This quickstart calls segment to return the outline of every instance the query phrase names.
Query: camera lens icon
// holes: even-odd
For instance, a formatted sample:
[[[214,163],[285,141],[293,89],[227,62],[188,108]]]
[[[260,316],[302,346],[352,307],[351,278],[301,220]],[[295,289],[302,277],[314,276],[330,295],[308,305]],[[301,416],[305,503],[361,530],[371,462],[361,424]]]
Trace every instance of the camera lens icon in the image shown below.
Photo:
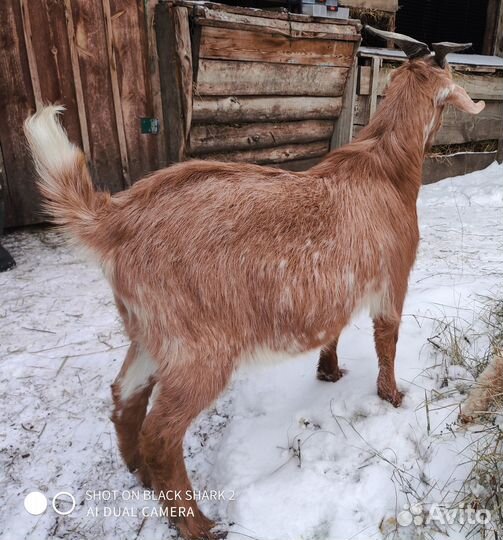
[[[58,514],[64,516],[71,514],[74,510],[76,506],[76,501],[74,496],[70,492],[62,491],[56,494],[52,499],[52,509]],[[38,491],[34,491],[27,494],[24,500],[24,505],[25,509],[29,514],[37,516],[42,514],[46,511],[48,504],[47,497],[42,493]]]
[[[46,496],[42,493],[38,491],[34,491],[27,494],[24,500],[24,505],[25,509],[29,514],[34,515],[39,515],[43,514],[46,510],[48,504]]]
[[[70,493],[65,491],[61,491],[54,496],[52,500],[52,506],[54,511],[58,514],[64,516],[71,514],[74,510],[76,506],[76,501],[74,496]]]

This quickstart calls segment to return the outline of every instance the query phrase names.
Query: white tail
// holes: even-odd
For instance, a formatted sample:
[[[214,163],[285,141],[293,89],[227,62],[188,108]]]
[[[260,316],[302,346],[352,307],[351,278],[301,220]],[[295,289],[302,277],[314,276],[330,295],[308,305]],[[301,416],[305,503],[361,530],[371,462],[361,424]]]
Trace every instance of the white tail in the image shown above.
[[[65,131],[58,120],[58,116],[66,109],[62,106],[51,105],[44,108],[26,120],[24,127],[26,136],[31,150],[38,174],[44,181],[48,177],[55,176],[59,172],[72,167],[74,163],[82,152],[77,147],[70,142]]]
[[[108,200],[108,196],[96,193],[86,164],[85,157],[81,150],[70,142],[65,131],[59,122],[58,115],[64,111],[64,106],[46,106],[25,121],[24,129],[39,177],[38,184],[40,190],[45,199],[44,206],[48,213],[52,215],[54,222],[67,228],[71,234],[87,244],[86,237],[94,231],[98,209],[103,206],[103,201]]]

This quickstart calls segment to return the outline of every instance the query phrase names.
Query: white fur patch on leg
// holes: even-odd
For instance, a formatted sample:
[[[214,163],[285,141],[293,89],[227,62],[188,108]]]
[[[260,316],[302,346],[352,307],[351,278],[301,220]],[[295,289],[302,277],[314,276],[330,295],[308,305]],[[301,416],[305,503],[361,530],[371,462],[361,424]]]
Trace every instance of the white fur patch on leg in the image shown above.
[[[132,396],[146,386],[151,378],[156,372],[158,368],[158,364],[153,359],[148,352],[142,349],[135,360],[124,375],[119,382],[121,394],[121,400],[125,402]]]
[[[154,405],[159,395],[160,391],[160,383],[156,383],[150,396],[149,401],[147,408],[147,414],[148,414]]]

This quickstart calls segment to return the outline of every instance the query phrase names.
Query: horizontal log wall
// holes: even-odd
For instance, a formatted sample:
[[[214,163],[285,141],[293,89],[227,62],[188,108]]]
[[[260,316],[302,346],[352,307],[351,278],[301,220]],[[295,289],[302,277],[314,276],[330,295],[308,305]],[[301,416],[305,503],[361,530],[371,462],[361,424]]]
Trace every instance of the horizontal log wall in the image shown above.
[[[170,132],[177,134],[168,150],[172,161],[192,157],[272,164],[294,162],[299,166],[327,153],[335,122],[341,111],[344,89],[360,38],[358,22],[317,20],[304,16],[214,5],[196,6],[183,1],[161,3],[157,8],[158,50],[161,68],[161,79],[165,89],[164,104]],[[184,69],[183,65],[190,58],[191,70]]]
[[[291,143],[303,143],[328,140],[333,130],[333,122],[328,120],[308,120],[304,121],[276,123],[258,123],[235,125],[222,125],[218,124],[210,125],[194,125],[190,133],[190,153],[196,155],[210,152],[239,150],[251,148],[262,148],[273,147]]]
[[[328,96],[336,97],[342,95],[348,72],[348,68],[320,66],[299,65],[220,61],[201,59],[199,63],[199,67],[196,90],[196,94],[210,96],[234,95],[232,96],[260,95],[317,96],[315,97]]]
[[[211,159],[226,161],[242,161],[260,164],[270,164],[287,162],[291,160],[298,160],[318,157],[326,154],[329,150],[329,141],[322,141],[320,142],[311,142],[303,144],[293,144],[263,149],[252,150],[234,151],[227,153],[215,153],[211,155]]]
[[[202,28],[200,53],[199,58],[241,61],[252,61],[270,63],[280,63],[302,65],[314,65],[344,67],[348,67],[352,64],[354,48],[352,41],[338,41],[316,38],[300,38],[292,40],[290,37],[264,30],[260,34],[260,39],[257,39],[257,31],[220,28],[207,26]]]
[[[342,97],[331,98],[317,97],[307,99],[303,97],[238,97],[234,96],[224,97],[206,97],[194,96],[192,121],[196,123],[228,123],[280,121],[311,119],[329,119],[334,120],[340,115],[342,104]]]

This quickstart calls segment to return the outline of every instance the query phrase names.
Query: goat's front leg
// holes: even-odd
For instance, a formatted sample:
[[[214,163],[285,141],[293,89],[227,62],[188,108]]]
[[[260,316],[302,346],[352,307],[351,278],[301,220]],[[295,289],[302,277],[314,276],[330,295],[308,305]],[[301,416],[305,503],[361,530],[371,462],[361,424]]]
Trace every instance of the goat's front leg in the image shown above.
[[[373,319],[374,325],[374,331],[375,345],[379,363],[379,372],[377,381],[378,395],[383,399],[389,402],[396,407],[400,406],[403,398],[403,393],[398,390],[396,383],[394,369],[396,350],[400,321],[400,317],[388,317],[380,316]]]
[[[153,360],[139,344],[133,341],[128,350],[122,367],[116,379],[112,385],[112,394],[114,405],[114,410],[111,418],[115,425],[120,450],[124,460],[130,471],[136,470],[141,464],[138,445],[140,429],[144,420],[150,395],[154,385],[153,374],[156,366]]]
[[[322,348],[320,355],[317,371],[317,378],[322,381],[335,382],[341,378],[346,371],[340,369],[338,363],[337,349],[339,336],[338,336],[331,342]]]

